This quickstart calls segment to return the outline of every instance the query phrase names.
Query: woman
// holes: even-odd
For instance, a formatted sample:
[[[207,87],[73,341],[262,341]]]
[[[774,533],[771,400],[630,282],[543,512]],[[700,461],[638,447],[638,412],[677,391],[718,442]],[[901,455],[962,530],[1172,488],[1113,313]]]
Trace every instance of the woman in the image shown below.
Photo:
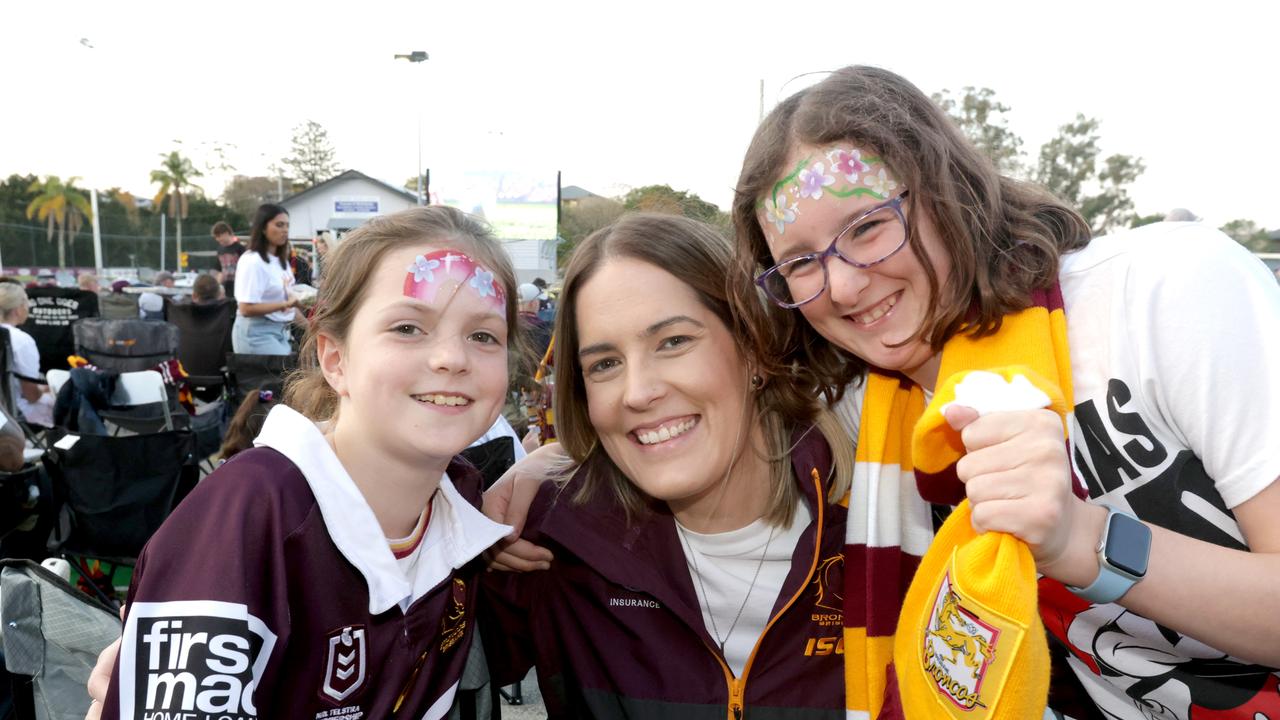
[[[234,290],[239,309],[233,329],[233,351],[241,354],[287,355],[292,352],[289,327],[298,315],[294,309],[299,303],[298,297],[291,292],[294,280],[289,263],[289,214],[281,206],[268,203],[259,206],[253,222],[247,251],[238,260]]]
[[[685,218],[642,214],[627,217],[585,239],[568,264],[557,322],[557,431],[572,466],[559,484],[541,483],[522,536],[553,551],[546,572],[488,574],[487,654],[499,682],[515,682],[535,664],[550,717],[657,717],[694,709],[736,716],[765,707],[804,707],[807,717],[844,717],[839,598],[843,591],[844,508],[833,502],[846,494],[850,457],[842,429],[805,393],[759,356],[768,331],[759,305],[732,314],[724,283],[732,246],[709,227]]]
[[[48,427],[53,425],[52,418],[53,400],[39,381],[41,377],[39,353],[34,339],[19,327],[26,322],[29,313],[28,298],[24,289],[16,283],[0,283],[0,326],[8,331],[13,363],[10,381],[10,392],[22,417],[31,423]]]
[[[972,529],[1012,534],[1026,543],[1042,580],[1039,604],[1047,628],[1070,650],[1069,663],[1092,700],[1109,718],[1276,717],[1279,711],[1280,624],[1259,619],[1280,616],[1280,445],[1280,389],[1279,292],[1260,264],[1222,235],[1195,223],[1161,224],[1091,241],[1085,221],[1043,190],[1000,176],[927,97],[904,79],[883,70],[851,66],[784,101],[763,121],[745,157],[733,210],[740,262],[778,308],[782,363],[794,363],[834,395],[865,371],[869,380],[854,391],[861,406],[856,488],[871,466],[863,446],[876,433],[941,422],[960,461],[918,443],[896,466],[929,470],[920,487],[930,499],[954,503],[967,496]],[[977,414],[963,402],[939,415],[955,380],[970,371],[1015,364],[1048,367],[1048,388],[1062,390],[1063,408]],[[743,281],[738,302],[751,305],[756,293]],[[1068,445],[1063,445],[1063,414],[1070,408]],[[949,470],[962,484],[947,483],[936,471]]]

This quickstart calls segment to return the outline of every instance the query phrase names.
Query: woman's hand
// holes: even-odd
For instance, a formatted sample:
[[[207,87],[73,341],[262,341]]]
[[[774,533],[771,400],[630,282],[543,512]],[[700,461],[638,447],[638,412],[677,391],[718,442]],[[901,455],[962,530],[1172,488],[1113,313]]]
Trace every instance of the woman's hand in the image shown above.
[[[1073,494],[1071,469],[1060,416],[1048,409],[996,412],[979,417],[973,408],[953,405],[946,411],[946,419],[953,429],[959,430],[967,452],[956,465],[957,476],[964,483],[971,506],[973,527],[977,532],[996,531],[1014,535],[1028,544],[1041,572],[1061,580],[1048,569],[1065,561],[1077,530],[1083,536],[1084,528],[1077,528],[1087,505]]]
[[[494,521],[513,526],[513,532],[490,550],[490,569],[509,571],[547,570],[554,557],[550,551],[520,538],[529,508],[542,483],[552,476],[554,468],[566,462],[566,457],[558,443],[551,443],[538,448],[511,468],[484,494],[483,513]]]

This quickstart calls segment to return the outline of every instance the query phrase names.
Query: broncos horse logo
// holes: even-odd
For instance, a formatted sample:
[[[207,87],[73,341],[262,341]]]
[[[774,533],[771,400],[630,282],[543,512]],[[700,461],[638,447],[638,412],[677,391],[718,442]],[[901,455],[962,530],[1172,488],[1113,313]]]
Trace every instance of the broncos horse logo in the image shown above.
[[[823,559],[817,568],[813,582],[817,589],[817,598],[814,606],[835,613],[843,613],[843,576],[844,558],[841,553],[833,556]]]
[[[958,665],[961,655],[969,668],[976,671],[980,668],[983,659],[990,663],[994,658],[994,653],[987,639],[976,633],[966,631],[964,628],[973,626],[963,616],[959,607],[959,596],[948,588],[945,598],[930,627],[926,631],[927,636],[938,640],[951,651],[950,660],[951,665]]]

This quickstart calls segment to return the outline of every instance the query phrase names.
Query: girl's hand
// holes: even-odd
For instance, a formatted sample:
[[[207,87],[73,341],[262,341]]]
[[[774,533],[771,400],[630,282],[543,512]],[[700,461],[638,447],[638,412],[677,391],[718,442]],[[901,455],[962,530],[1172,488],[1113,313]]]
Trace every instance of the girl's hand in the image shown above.
[[[85,720],[99,720],[107,695],[112,672],[121,646],[122,638],[117,638],[100,653],[90,674],[87,686],[87,690],[91,700]],[[120,610],[121,621],[125,619],[126,607],[122,606]]]
[[[980,418],[972,408],[954,405],[946,411],[946,419],[953,429],[959,430],[967,452],[956,465],[957,476],[964,484],[971,506],[973,527],[977,532],[996,531],[1014,535],[1028,544],[1041,572],[1062,560],[1070,547],[1077,515],[1084,504],[1072,493],[1072,479],[1061,417],[1051,410],[1045,409],[988,413]]]
[[[566,457],[557,442],[538,448],[507,471],[483,496],[483,513],[494,521],[513,526],[513,532],[489,551],[490,569],[513,571],[546,570],[554,558],[550,551],[520,538],[529,508],[542,483],[551,477],[556,466],[565,463]]]

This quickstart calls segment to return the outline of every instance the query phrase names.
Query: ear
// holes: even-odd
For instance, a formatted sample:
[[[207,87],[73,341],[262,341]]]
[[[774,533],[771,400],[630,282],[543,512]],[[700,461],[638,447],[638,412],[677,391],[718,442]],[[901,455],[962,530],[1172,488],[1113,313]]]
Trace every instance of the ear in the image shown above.
[[[346,386],[344,348],[340,342],[326,334],[317,334],[316,341],[318,363],[323,376],[339,397],[347,397],[348,393]]]

